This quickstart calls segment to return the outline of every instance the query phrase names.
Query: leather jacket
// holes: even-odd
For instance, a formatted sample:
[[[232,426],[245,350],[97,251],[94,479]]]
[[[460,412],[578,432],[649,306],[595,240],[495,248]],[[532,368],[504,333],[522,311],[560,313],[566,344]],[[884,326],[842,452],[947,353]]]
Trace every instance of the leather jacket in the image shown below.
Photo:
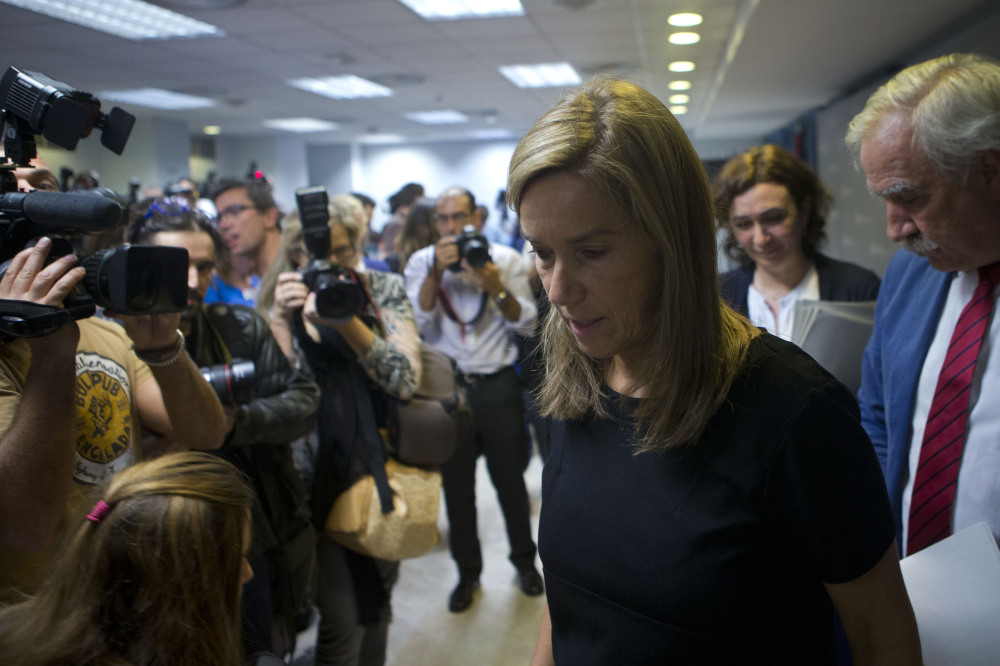
[[[234,304],[215,303],[202,306],[196,317],[197,334],[193,349],[187,349],[199,368],[222,363],[232,363],[233,359],[253,360],[255,368],[254,378],[256,398],[250,402],[237,406],[236,423],[224,442],[224,448],[257,444],[288,443],[312,431],[319,402],[319,389],[311,380],[292,367],[271,334],[267,322],[250,308]]]
[[[253,361],[255,397],[247,403],[236,406],[235,423],[220,449],[214,452],[235,465],[246,474],[260,501],[254,503],[251,557],[293,540],[310,521],[304,486],[293,464],[289,443],[307,434],[314,428],[320,395],[317,385],[292,366],[271,334],[267,322],[253,310],[244,306],[222,303],[203,305],[196,315],[188,351],[198,367],[232,363],[235,358]]]

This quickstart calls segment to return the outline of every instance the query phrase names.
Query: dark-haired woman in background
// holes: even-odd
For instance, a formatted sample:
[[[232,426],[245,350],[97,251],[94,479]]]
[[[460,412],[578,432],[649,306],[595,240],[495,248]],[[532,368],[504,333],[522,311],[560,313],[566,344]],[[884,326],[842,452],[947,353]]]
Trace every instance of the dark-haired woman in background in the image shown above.
[[[386,261],[393,272],[403,274],[407,262],[410,256],[418,250],[436,243],[440,236],[434,219],[435,207],[434,201],[425,199],[416,202],[411,206],[400,231],[396,237],[393,247],[394,252],[386,257]]]
[[[713,186],[719,226],[728,233],[724,248],[741,266],[722,275],[720,282],[723,298],[737,311],[747,316],[755,324],[784,339],[790,339],[794,322],[794,307],[797,300],[872,301],[876,299],[880,281],[874,273],[854,264],[833,259],[820,253],[817,248],[825,238],[824,229],[832,198],[827,189],[808,165],[778,146],[768,144],[752,148],[728,161],[717,174]]]

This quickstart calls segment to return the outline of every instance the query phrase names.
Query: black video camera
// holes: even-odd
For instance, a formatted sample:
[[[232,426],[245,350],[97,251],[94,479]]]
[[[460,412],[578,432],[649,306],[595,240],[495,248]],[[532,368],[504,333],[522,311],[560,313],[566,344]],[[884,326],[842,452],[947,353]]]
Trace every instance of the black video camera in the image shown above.
[[[239,405],[249,403],[256,397],[255,374],[255,366],[253,360],[233,359],[232,364],[219,364],[200,368],[200,372],[216,393],[223,404]]]
[[[322,187],[311,187],[296,190],[296,198],[307,252],[311,259],[308,265],[300,271],[303,283],[316,295],[316,309],[321,316],[334,322],[341,323],[348,321],[358,312],[364,301],[363,292],[351,270],[329,260],[331,242],[330,237],[328,199],[326,189]]]
[[[476,230],[474,225],[466,225],[460,234],[454,239],[459,252],[459,260],[449,266],[449,270],[457,272],[461,270],[461,260],[465,259],[471,267],[476,268],[482,267],[491,260],[488,240]]]
[[[122,226],[127,222],[122,202],[99,191],[68,193],[18,190],[14,169],[28,166],[37,153],[34,135],[40,134],[61,147],[71,150],[96,127],[102,130],[101,143],[120,156],[134,124],[134,117],[117,107],[108,115],[100,114],[100,102],[94,97],[38,74],[27,74],[10,66],[0,81],[0,116],[6,157],[0,160],[0,276],[4,272],[13,256],[45,234],[54,238],[49,261],[73,251],[72,240],[83,234],[96,234]],[[94,315],[97,305],[130,315],[184,311],[187,303],[187,252],[182,248],[121,246],[81,257],[80,264],[86,268],[86,275],[60,308],[20,301],[0,301],[0,336],[33,337],[48,334],[67,322]]]

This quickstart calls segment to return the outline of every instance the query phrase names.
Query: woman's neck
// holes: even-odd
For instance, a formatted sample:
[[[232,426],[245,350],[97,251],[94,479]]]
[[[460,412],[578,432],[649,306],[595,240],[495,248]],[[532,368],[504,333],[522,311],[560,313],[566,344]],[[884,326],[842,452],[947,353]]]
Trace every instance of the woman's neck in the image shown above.
[[[804,255],[778,268],[765,268],[759,265],[755,267],[753,278],[753,287],[769,301],[777,300],[787,295],[799,285],[813,266],[813,261]]]
[[[645,398],[648,392],[646,387],[635,385],[639,374],[630,368],[636,367],[631,365],[621,356],[615,356],[609,362],[606,369],[604,379],[609,388],[622,395],[634,398]]]

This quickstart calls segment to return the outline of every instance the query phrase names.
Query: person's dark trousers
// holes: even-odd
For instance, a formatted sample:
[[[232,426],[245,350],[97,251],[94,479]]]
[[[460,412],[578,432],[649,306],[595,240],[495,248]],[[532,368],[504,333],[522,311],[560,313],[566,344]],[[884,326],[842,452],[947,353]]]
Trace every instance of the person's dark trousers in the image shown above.
[[[324,535],[317,538],[317,567],[318,573],[316,599],[320,615],[314,664],[337,666],[343,664],[362,666],[380,666],[385,663],[388,632],[388,627],[391,620],[391,591],[398,577],[399,563],[374,559],[352,552]]]
[[[477,529],[475,481],[478,453],[485,455],[489,474],[505,519],[510,548],[510,561],[520,570],[534,566],[536,547],[531,535],[529,501],[523,475],[527,454],[524,413],[520,382],[513,368],[509,367],[491,375],[456,375],[463,389],[475,423],[474,438],[461,444],[452,457],[440,467],[449,523],[451,552],[463,579],[477,580],[482,570],[482,555]]]
[[[242,599],[242,627],[241,636],[245,654],[250,655],[261,652],[272,652],[272,634],[271,569],[265,554],[249,561],[254,576],[244,584]]]

